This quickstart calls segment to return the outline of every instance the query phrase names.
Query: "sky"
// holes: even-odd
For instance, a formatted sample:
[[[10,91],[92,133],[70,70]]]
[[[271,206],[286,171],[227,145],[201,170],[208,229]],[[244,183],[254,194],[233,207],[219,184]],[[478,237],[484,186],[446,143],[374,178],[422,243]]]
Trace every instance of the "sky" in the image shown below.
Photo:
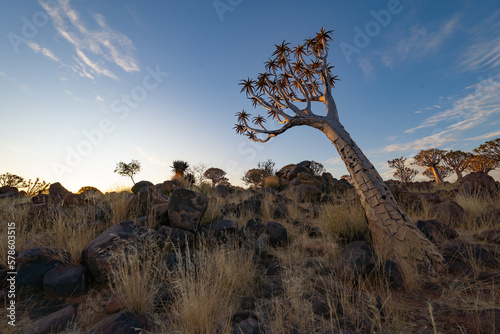
[[[242,185],[241,176],[260,161],[272,159],[278,167],[306,160],[318,161],[337,178],[347,172],[335,148],[322,132],[308,127],[293,128],[263,144],[256,144],[234,132],[235,114],[243,109],[255,114],[259,113],[241,91],[240,80],[255,77],[264,70],[263,64],[283,40],[295,45],[314,35],[323,27],[334,31],[328,59],[340,79],[333,92],[342,124],[385,179],[393,177],[386,161],[402,156],[410,159],[423,149],[433,148],[469,151],[488,140],[500,138],[500,2],[491,0],[444,0],[440,1],[420,0],[357,1],[285,0],[263,1],[235,0],[146,1],[132,0],[28,0],[24,1],[0,1],[0,82],[1,100],[0,174],[8,172],[25,178],[59,182],[74,193],[82,186],[95,186],[104,191],[132,185],[132,181],[113,172],[118,162],[141,161],[142,169],[135,179],[159,183],[172,177],[172,160],[184,160],[193,165],[203,164],[225,170],[232,184]],[[314,109],[320,114],[325,108],[318,104]],[[500,171],[489,173],[500,181]]]

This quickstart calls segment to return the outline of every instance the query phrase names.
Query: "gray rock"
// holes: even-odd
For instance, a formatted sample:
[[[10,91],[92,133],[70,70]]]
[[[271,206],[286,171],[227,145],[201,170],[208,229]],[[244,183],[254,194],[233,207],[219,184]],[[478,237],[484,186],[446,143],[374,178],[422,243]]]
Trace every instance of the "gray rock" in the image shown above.
[[[75,308],[71,305],[70,305],[62,309],[38,320],[33,324],[33,332],[30,333],[39,334],[44,334],[55,333],[62,330],[67,327],[70,322],[72,321],[76,314]]]
[[[183,229],[195,233],[197,233],[200,227],[200,223],[208,206],[208,198],[204,194],[184,189],[176,189],[172,194],[168,202],[168,212],[170,224],[171,226]]]
[[[58,265],[62,265],[64,261],[69,261],[71,256],[67,253],[59,249],[50,247],[37,247],[26,250],[19,254],[16,260],[17,271],[16,286],[20,287],[32,285],[43,289],[43,279],[47,272],[48,272]]]
[[[132,192],[136,195],[138,194],[139,190],[145,187],[155,186],[154,185],[152,182],[148,181],[140,181],[135,184],[134,185],[131,189]]]
[[[43,279],[44,290],[48,298],[56,298],[61,297],[63,298],[80,296],[86,293],[88,286],[87,282],[89,273],[87,268],[83,265],[70,267],[58,266],[47,272]]]

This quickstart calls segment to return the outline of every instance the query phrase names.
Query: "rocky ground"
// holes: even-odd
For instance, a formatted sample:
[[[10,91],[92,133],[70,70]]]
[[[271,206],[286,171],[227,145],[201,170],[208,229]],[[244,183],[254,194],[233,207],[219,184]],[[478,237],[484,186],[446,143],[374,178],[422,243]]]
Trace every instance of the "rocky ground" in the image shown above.
[[[2,238],[0,275],[1,333],[326,333],[500,333],[500,185],[485,173],[473,173],[452,184],[437,186],[429,181],[404,185],[393,181],[386,182],[402,206],[418,227],[440,249],[448,264],[447,271],[436,275],[414,277],[402,271],[394,263],[382,261],[373,253],[365,219],[355,193],[347,181],[334,179],[328,172],[316,177],[305,161],[279,173],[271,188],[245,189],[223,185],[214,188],[186,186],[175,180],[155,185],[147,181],[138,182],[129,192],[103,194],[92,190],[79,194],[70,193],[60,183],[51,185],[49,194],[27,197],[8,187],[0,188],[1,236],[7,236],[9,222],[16,225],[16,330],[7,324],[6,304],[10,302],[7,262],[8,238]]]

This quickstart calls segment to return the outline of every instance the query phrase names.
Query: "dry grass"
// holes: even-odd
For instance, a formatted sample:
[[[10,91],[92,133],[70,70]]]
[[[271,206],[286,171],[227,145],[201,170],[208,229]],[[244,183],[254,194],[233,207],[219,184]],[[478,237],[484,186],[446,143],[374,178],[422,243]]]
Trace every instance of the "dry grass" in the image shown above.
[[[356,203],[345,202],[337,205],[331,204],[326,204],[322,206],[317,222],[322,231],[327,231],[338,238],[346,242],[358,240],[366,240],[369,238],[368,233],[368,225],[362,207]]]
[[[128,311],[146,315],[153,311],[155,298],[157,298],[163,284],[164,276],[164,272],[161,268],[161,264],[163,253],[162,249],[152,243],[147,248],[140,250],[136,247],[126,248],[122,248],[116,251],[113,255],[113,262],[115,263],[110,273],[110,278],[109,287],[112,293],[116,295],[121,304],[126,306]]]
[[[237,306],[238,298],[248,293],[254,278],[254,266],[250,257],[245,253],[239,250],[220,246],[213,248],[204,245],[194,252],[192,259],[189,252],[185,255],[178,254],[181,258],[180,262],[186,265],[179,265],[172,275],[171,281],[174,287],[174,303],[171,308],[173,331],[177,333],[194,334],[229,333],[231,326],[231,317]]]

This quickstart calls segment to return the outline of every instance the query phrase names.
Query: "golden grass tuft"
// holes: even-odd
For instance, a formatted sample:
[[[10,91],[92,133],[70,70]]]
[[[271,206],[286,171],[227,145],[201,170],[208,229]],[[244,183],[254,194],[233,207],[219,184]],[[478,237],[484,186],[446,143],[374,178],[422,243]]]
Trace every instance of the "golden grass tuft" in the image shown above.
[[[179,333],[194,334],[229,333],[231,328],[231,315],[237,308],[238,298],[248,293],[254,279],[255,269],[250,256],[242,251],[221,246],[210,247],[203,245],[200,249],[194,252],[191,260],[189,251],[186,255],[177,254],[181,257],[180,263],[185,263],[185,265],[179,265],[173,273],[170,279],[174,288],[174,304],[171,308],[172,316],[171,320],[175,331]]]

